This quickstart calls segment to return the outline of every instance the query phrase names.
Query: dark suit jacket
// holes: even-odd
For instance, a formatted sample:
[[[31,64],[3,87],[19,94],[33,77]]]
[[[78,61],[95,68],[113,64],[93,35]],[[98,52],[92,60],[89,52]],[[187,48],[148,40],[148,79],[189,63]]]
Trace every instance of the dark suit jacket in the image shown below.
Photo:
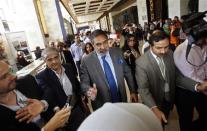
[[[15,120],[16,112],[11,110],[10,109],[5,107],[1,105],[0,106],[0,116],[1,130],[4,131],[39,131],[41,130],[36,124],[32,123],[28,123],[28,124],[25,122],[19,122],[16,118]]]
[[[71,52],[67,50],[63,50],[63,52],[66,62],[67,63],[71,64],[71,65],[73,69],[77,76],[77,71],[74,60],[73,59]]]
[[[27,97],[29,98],[41,100],[42,96],[42,92],[43,93],[41,88],[38,85],[35,79],[36,78],[31,75],[27,75],[23,77],[17,79],[16,84],[16,89],[17,89],[23,94]]]
[[[11,110],[10,109],[5,107],[1,105],[0,106],[0,116],[1,129],[7,131],[40,131],[40,129],[36,124],[32,123],[27,124],[26,122],[20,122],[16,119],[15,118],[16,112]],[[28,75],[18,79],[16,82],[16,89],[18,90],[26,96],[26,97],[36,99],[41,99],[41,97],[42,93],[40,88],[38,86],[34,77],[30,75]]]
[[[165,81],[162,75],[158,65],[155,59],[152,55],[149,49],[143,56],[139,57],[136,61],[136,78],[139,88],[139,92],[144,103],[145,104],[149,107],[152,108],[150,107],[156,106],[161,107],[164,100],[164,87]],[[170,103],[173,103],[174,99],[175,87],[175,67],[172,52],[170,52],[163,57],[164,64],[165,62],[166,72],[167,82],[168,82],[170,89]]]
[[[84,93],[86,93],[88,89],[92,86],[93,83],[95,83],[98,91],[97,90],[97,95],[95,101],[92,101],[92,105],[94,110],[100,107],[106,102],[111,102],[110,90],[109,89],[108,83],[103,70],[101,66],[101,64],[95,51],[82,59],[81,66],[81,72],[80,76],[81,82],[81,88]],[[122,50],[118,48],[109,48],[109,53],[111,57],[115,71],[118,87],[121,97],[122,102],[127,102],[126,88],[125,87],[124,78],[125,78],[129,87],[130,91],[136,93],[133,76],[132,75],[131,70],[124,60]]]
[[[42,99],[46,100],[48,103],[49,104],[48,113],[49,119],[54,113],[53,114],[53,109],[55,106],[59,106],[61,108],[65,105],[67,98],[67,97],[60,82],[59,82],[58,78],[54,72],[51,69],[47,68],[35,76],[38,84],[42,89],[43,92]],[[68,64],[62,66],[65,68],[65,72],[69,79],[72,85],[73,93],[73,94],[77,99],[78,102],[80,98],[80,86],[79,82],[72,69],[72,66]]]

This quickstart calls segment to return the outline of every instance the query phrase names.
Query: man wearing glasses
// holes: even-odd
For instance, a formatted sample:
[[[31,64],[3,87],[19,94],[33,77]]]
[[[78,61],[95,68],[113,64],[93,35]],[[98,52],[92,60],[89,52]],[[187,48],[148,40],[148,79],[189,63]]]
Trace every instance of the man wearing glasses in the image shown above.
[[[95,50],[90,54],[84,58],[82,59],[81,66],[81,71],[80,75],[81,83],[81,87],[83,91],[92,101],[92,106],[94,110],[100,107],[106,102],[110,102],[114,103],[119,102],[127,102],[126,88],[125,87],[124,79],[126,79],[128,86],[129,86],[130,94],[131,101],[136,102],[138,101],[137,95],[137,91],[135,89],[134,80],[130,69],[126,63],[123,57],[122,52],[119,48],[109,48],[108,44],[108,40],[107,36],[105,32],[101,30],[95,30],[92,34],[92,42]]]

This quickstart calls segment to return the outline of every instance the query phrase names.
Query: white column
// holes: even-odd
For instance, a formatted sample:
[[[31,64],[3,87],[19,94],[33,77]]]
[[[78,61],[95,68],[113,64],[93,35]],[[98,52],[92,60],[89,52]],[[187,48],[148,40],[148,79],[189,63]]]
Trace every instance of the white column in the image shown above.
[[[41,31],[37,16],[33,1],[34,0],[24,0],[18,1],[15,0],[11,1],[14,9],[10,12],[12,13],[11,18],[7,18],[9,19],[14,23],[13,28],[10,29],[11,32],[16,31],[25,31],[28,43],[29,46],[31,51],[35,50],[36,46],[41,46],[39,47],[44,48],[44,40],[43,35]]]
[[[180,0],[180,16],[181,16],[185,15],[189,13],[188,8],[188,6],[189,0]]]
[[[144,22],[147,22],[148,21],[147,14],[147,7],[146,0],[137,0],[137,5],[138,15],[139,25],[140,23],[143,27],[144,26]]]
[[[169,18],[174,18],[174,16],[176,16],[180,17],[180,0],[168,0],[168,6]]]
[[[207,1],[205,0],[199,0],[199,10],[200,12],[207,11]]]
[[[49,40],[55,41],[56,40],[63,40],[63,37],[61,28],[59,18],[58,16],[56,4],[55,0],[41,0],[42,8],[45,19],[46,25],[48,30],[49,36]]]
[[[111,27],[111,31],[110,29],[111,32],[115,32],[114,28],[113,23],[112,13],[109,13],[109,19],[110,23],[109,23]]]

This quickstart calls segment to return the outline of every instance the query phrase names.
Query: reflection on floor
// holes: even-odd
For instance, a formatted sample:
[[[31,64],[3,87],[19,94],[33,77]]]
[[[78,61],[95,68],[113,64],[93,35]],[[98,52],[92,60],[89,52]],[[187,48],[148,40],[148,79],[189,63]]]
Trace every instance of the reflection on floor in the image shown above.
[[[178,115],[175,107],[174,107],[169,116],[168,120],[168,124],[165,128],[165,131],[179,131],[179,126]]]
[[[180,130],[179,127],[178,115],[176,110],[175,105],[172,111],[171,110],[168,120],[168,124],[166,126],[164,131],[179,131]],[[130,93],[126,82],[125,80],[126,90],[127,94],[128,102],[130,102]],[[139,101],[141,104],[141,99],[139,95],[138,98],[139,96]]]

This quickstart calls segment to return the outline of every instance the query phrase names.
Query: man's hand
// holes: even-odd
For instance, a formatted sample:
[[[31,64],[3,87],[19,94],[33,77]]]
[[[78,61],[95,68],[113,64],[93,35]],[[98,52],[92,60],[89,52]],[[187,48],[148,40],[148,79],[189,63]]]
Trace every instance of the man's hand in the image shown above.
[[[203,91],[207,91],[207,81],[206,80],[205,82],[198,84],[196,88],[197,90],[203,92]]]
[[[130,97],[131,102],[137,103],[138,101],[138,95],[136,93],[132,93],[131,92]]]
[[[42,112],[44,108],[44,104],[40,101],[35,99],[27,99],[28,105],[25,107],[21,109],[16,112],[16,120],[17,118],[20,122],[25,121],[27,121],[27,123],[31,122],[33,119],[34,118]]]
[[[56,130],[56,129],[64,126],[65,124],[66,123],[67,123],[71,112],[71,108],[67,108],[65,107],[63,108],[54,115],[47,124],[43,127],[45,131],[49,131]]]
[[[94,101],[97,95],[97,91],[96,84],[94,83],[92,88],[91,86],[87,92],[87,96],[93,101]]]
[[[128,59],[131,53],[129,50],[125,51],[123,54],[125,59]]]
[[[167,120],[163,112],[158,109],[158,107],[153,107],[152,110],[157,117],[160,121],[162,123],[167,123]]]

